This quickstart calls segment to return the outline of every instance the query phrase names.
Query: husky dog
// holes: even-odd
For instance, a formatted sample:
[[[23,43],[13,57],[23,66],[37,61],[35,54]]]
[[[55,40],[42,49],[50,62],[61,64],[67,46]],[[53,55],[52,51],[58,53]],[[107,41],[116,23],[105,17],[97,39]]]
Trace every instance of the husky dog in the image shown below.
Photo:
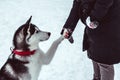
[[[63,36],[62,36],[56,40],[55,40],[51,46],[48,50],[47,53],[45,53],[41,50],[40,49],[38,46],[39,42],[43,41],[48,40],[51,34],[50,32],[44,32],[40,30],[37,26],[31,23],[31,21],[32,15],[27,22],[18,28],[14,35],[13,41],[14,49],[12,51],[12,55],[11,53],[7,61],[1,69],[0,72],[0,80],[38,80],[39,73],[42,66],[42,65],[47,64],[49,64],[54,56],[56,50],[58,46],[64,38]]]

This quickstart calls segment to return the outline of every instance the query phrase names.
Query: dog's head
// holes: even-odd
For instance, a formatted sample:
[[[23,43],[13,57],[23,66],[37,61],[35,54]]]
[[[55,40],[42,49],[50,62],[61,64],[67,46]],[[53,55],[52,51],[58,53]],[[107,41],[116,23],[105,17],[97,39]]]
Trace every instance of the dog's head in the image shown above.
[[[44,41],[49,39],[51,33],[50,32],[46,32],[42,31],[35,25],[31,23],[31,21],[32,15],[27,21],[26,23],[19,27],[16,31],[14,35],[13,42],[13,46],[14,44],[15,49],[26,50],[30,50],[30,48],[34,48],[38,46],[38,44],[40,41]]]

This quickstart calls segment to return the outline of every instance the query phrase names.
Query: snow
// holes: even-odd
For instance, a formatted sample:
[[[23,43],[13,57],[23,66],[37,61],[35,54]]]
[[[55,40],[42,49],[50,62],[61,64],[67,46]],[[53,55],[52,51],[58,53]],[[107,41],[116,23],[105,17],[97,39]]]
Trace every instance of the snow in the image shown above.
[[[28,18],[32,15],[33,16],[32,21],[32,23],[36,24],[40,29],[45,31],[49,31],[52,33],[51,37],[48,41],[41,43],[40,44],[40,48],[46,52],[50,46],[52,42],[60,36],[60,32],[69,14],[70,10],[72,6],[73,0],[28,0],[1,0],[0,3],[0,31],[1,29],[0,36],[0,68],[4,64],[11,52],[10,47],[12,47],[12,40],[15,30],[21,25],[25,23]],[[84,25],[80,22],[79,22],[74,32],[73,36],[75,41],[74,44],[70,44],[67,40],[64,40],[60,45],[52,61],[49,65],[45,66],[43,66],[41,71],[40,73],[39,80],[84,80],[92,80],[93,72],[92,64],[90,59],[87,58],[87,56],[86,52],[82,52],[82,42],[84,29]],[[115,65],[115,80],[119,80],[120,78],[119,73],[120,75],[120,69],[119,71],[120,64],[116,64],[118,65]]]

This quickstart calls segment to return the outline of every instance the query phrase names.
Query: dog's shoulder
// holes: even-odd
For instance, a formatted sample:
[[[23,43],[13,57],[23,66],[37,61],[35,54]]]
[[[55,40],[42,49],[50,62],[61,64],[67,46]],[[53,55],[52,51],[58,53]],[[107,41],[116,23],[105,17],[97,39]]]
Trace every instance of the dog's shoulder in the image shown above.
[[[13,68],[9,62],[9,58],[7,61],[3,66],[0,71],[0,80],[19,80],[16,76],[16,74],[13,69]]]
[[[2,68],[1,67],[0,74],[0,80],[19,80],[19,77],[17,77],[24,73],[28,73],[28,68],[24,65],[30,63],[27,61],[23,61],[19,60],[14,57],[11,58],[10,56],[8,59]]]

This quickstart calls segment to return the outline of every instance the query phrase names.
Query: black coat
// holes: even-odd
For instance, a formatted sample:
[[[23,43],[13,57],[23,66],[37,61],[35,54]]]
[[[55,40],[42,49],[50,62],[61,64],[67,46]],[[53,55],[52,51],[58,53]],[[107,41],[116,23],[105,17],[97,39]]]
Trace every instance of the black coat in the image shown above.
[[[62,27],[67,28],[69,28],[73,30],[73,32],[79,19],[82,19],[83,24],[87,16],[90,16],[91,21],[97,21],[101,24],[95,29],[91,29],[87,27],[86,26],[84,35],[83,44],[83,50],[87,50],[88,54],[88,57],[93,60],[100,63],[108,64],[112,64],[119,63],[120,61],[120,0],[74,0],[73,6],[71,10],[70,14],[64,26]]]

